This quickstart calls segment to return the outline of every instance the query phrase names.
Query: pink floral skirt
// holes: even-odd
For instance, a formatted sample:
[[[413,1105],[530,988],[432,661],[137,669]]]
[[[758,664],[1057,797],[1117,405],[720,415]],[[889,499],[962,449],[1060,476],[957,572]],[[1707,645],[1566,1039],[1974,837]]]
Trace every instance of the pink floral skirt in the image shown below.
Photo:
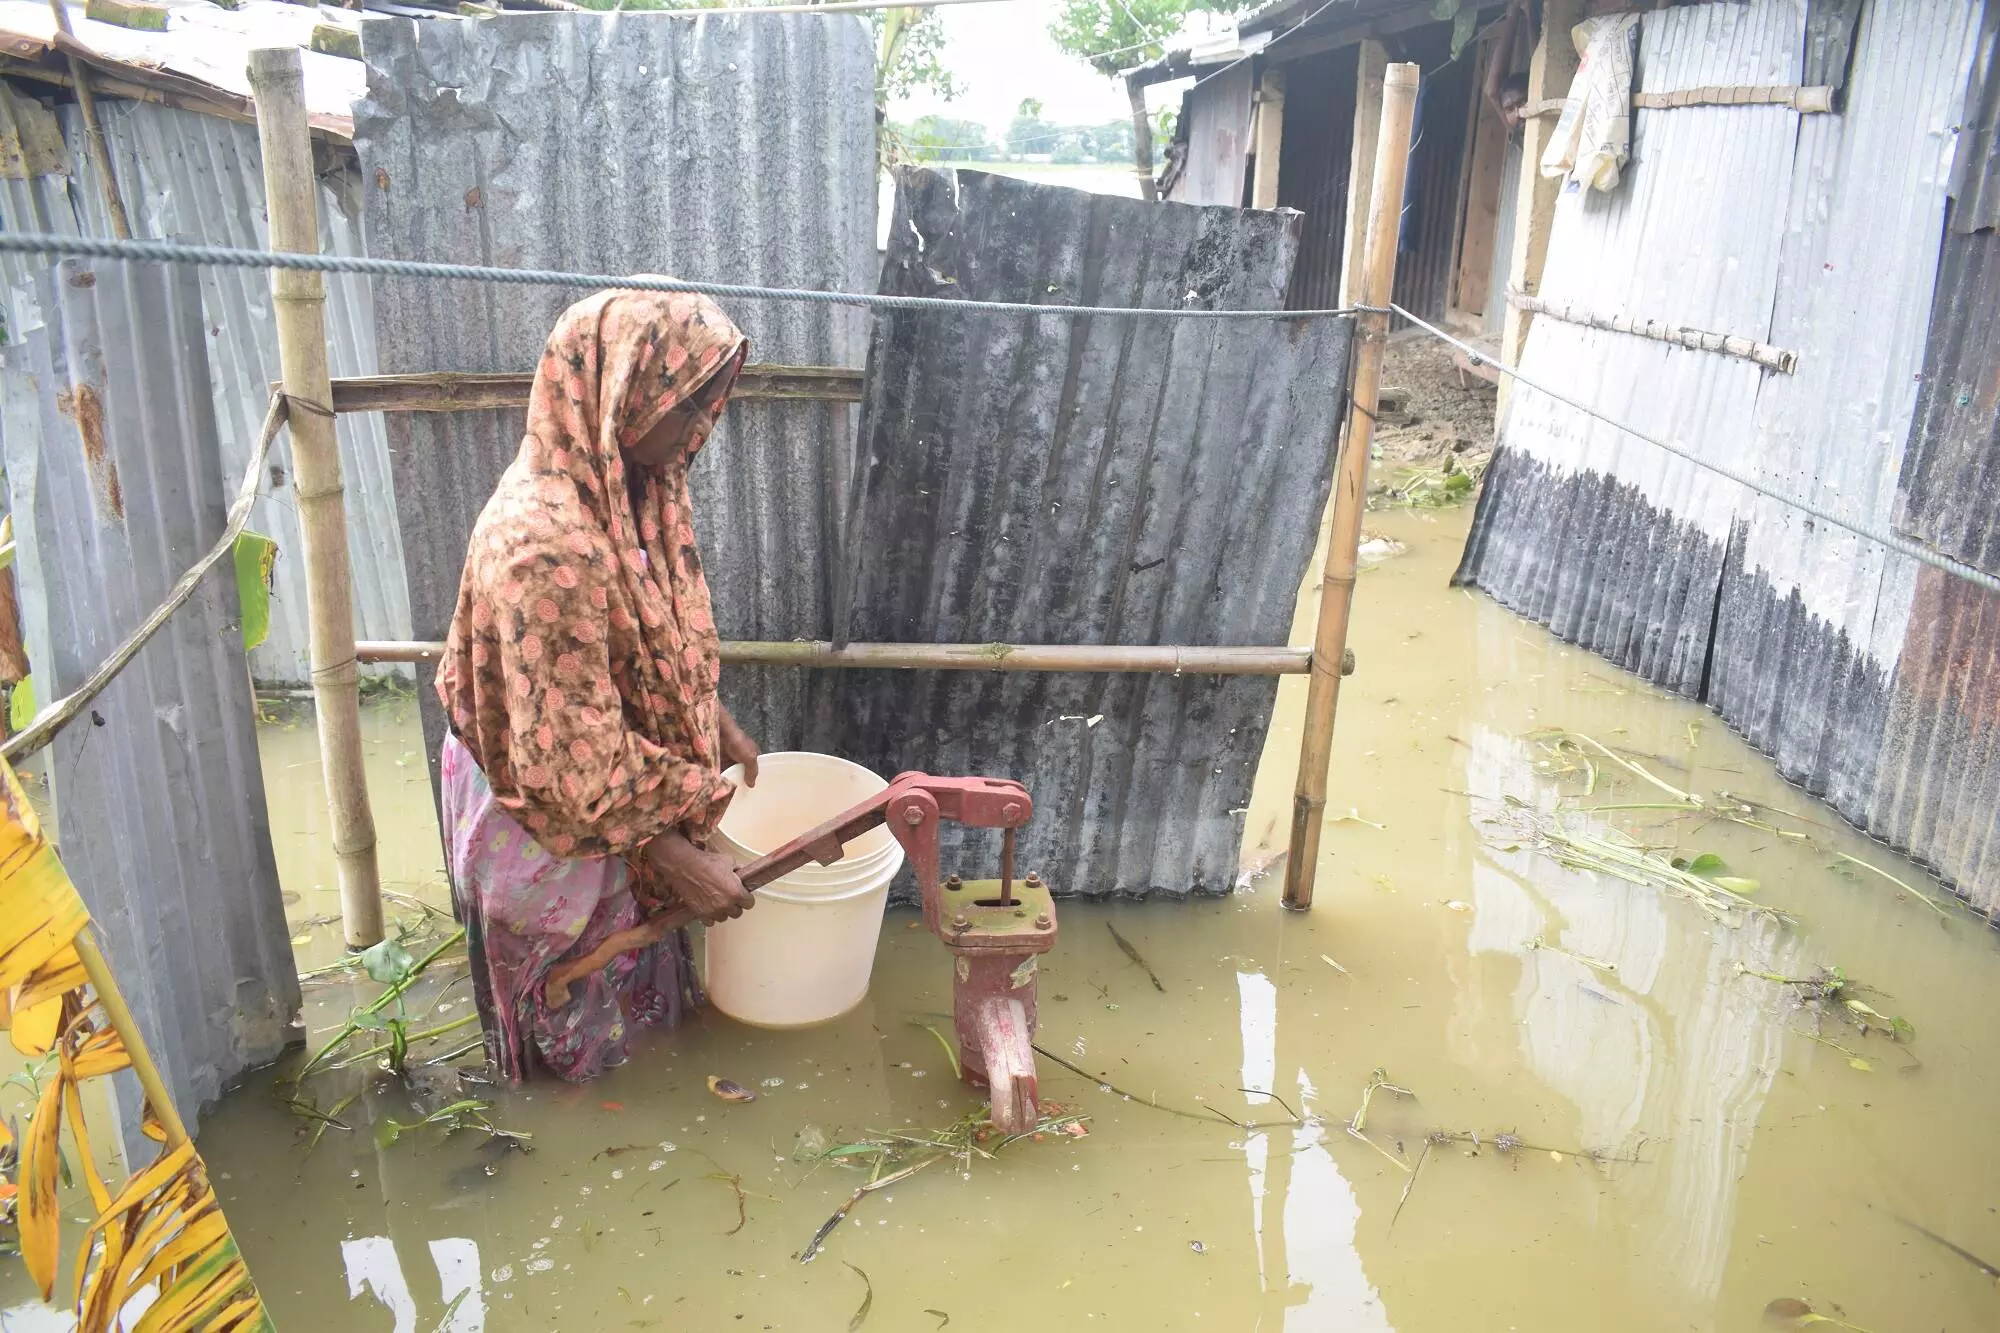
[[[631,890],[629,869],[620,858],[563,859],[546,851],[497,803],[481,770],[457,735],[446,735],[441,754],[444,823],[455,910],[467,933],[489,1061],[511,1083],[521,1083],[535,1061],[571,1083],[588,1081],[628,1059],[629,1036],[635,1027],[677,1024],[686,1010],[702,1002],[686,931],[678,931],[656,945],[628,952],[573,985],[562,1008],[549,1006],[545,991],[548,973],[564,960],[590,952],[615,932],[639,924],[643,913]]]

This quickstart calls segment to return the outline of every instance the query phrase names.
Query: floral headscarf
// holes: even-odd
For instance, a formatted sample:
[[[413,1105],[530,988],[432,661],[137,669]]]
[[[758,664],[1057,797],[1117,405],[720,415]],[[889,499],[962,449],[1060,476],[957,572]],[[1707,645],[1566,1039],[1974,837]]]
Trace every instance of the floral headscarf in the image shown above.
[[[571,306],[557,322],[535,376],[523,444],[475,526],[436,689],[450,720],[503,806],[554,854],[569,857],[630,854],[651,837],[677,825],[699,838],[713,829],[733,790],[723,778],[717,715],[718,643],[690,516],[687,466],[705,440],[696,434],[668,464],[642,469],[629,493],[624,450],[719,374],[734,378],[748,353],[748,341],[716,304],[701,295],[621,291],[600,293]]]

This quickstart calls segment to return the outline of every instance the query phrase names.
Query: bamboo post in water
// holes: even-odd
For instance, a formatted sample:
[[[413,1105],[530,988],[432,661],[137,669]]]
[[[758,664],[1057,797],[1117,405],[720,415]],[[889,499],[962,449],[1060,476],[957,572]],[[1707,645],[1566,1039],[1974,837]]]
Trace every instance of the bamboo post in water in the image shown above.
[[[1419,70],[1415,64],[1392,64],[1387,67],[1374,166],[1364,266],[1355,296],[1358,304],[1377,308],[1358,315],[1360,341],[1353,368],[1350,412],[1335,480],[1332,513],[1312,660],[1283,899],[1285,907],[1303,911],[1311,907],[1326,800],[1334,725],[1358,564],[1358,551],[1375,414],[1389,322],[1386,308],[1391,301]]]
[[[284,391],[288,398],[294,474],[308,589],[310,659],[323,772],[327,788],[345,937],[349,947],[366,947],[381,941],[383,928],[375,830],[366,787],[359,717],[358,681],[343,484],[332,408],[324,324],[324,286],[320,273],[277,269],[271,275]],[[271,250],[318,252],[317,185],[297,47],[252,50],[248,71],[256,103]]]

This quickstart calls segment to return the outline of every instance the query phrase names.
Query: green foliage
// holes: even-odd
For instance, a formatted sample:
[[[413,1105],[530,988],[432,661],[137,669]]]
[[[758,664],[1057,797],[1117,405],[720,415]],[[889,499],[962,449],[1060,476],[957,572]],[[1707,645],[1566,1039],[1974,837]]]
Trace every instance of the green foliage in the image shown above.
[[[31,723],[37,712],[37,703],[33,678],[30,674],[12,687],[8,703],[8,718],[10,731],[16,733],[22,731]]]
[[[1048,32],[1059,49],[1084,61],[1107,77],[1157,58],[1163,53],[1163,42],[1180,30],[1186,15],[1198,9],[1229,14],[1241,7],[1221,0],[1065,0]]]
[[[241,613],[243,642],[246,650],[257,648],[268,638],[270,623],[270,607],[274,568],[278,550],[276,542],[269,537],[246,529],[239,534],[233,546],[232,555]]]

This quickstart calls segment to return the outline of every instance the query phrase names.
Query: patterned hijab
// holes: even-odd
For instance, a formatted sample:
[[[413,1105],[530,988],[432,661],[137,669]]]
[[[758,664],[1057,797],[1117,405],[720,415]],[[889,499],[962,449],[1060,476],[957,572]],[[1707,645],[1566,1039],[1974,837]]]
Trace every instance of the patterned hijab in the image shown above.
[[[663,830],[682,825],[694,837],[711,832],[732,791],[723,778],[717,720],[718,643],[690,514],[687,466],[706,439],[694,433],[670,462],[638,471],[628,488],[626,449],[719,374],[734,380],[748,353],[747,339],[712,300],[691,294],[604,292],[574,304],[558,319],[536,374],[521,448],[475,526],[436,688],[450,721],[504,807],[553,853],[571,857],[628,854]]]

